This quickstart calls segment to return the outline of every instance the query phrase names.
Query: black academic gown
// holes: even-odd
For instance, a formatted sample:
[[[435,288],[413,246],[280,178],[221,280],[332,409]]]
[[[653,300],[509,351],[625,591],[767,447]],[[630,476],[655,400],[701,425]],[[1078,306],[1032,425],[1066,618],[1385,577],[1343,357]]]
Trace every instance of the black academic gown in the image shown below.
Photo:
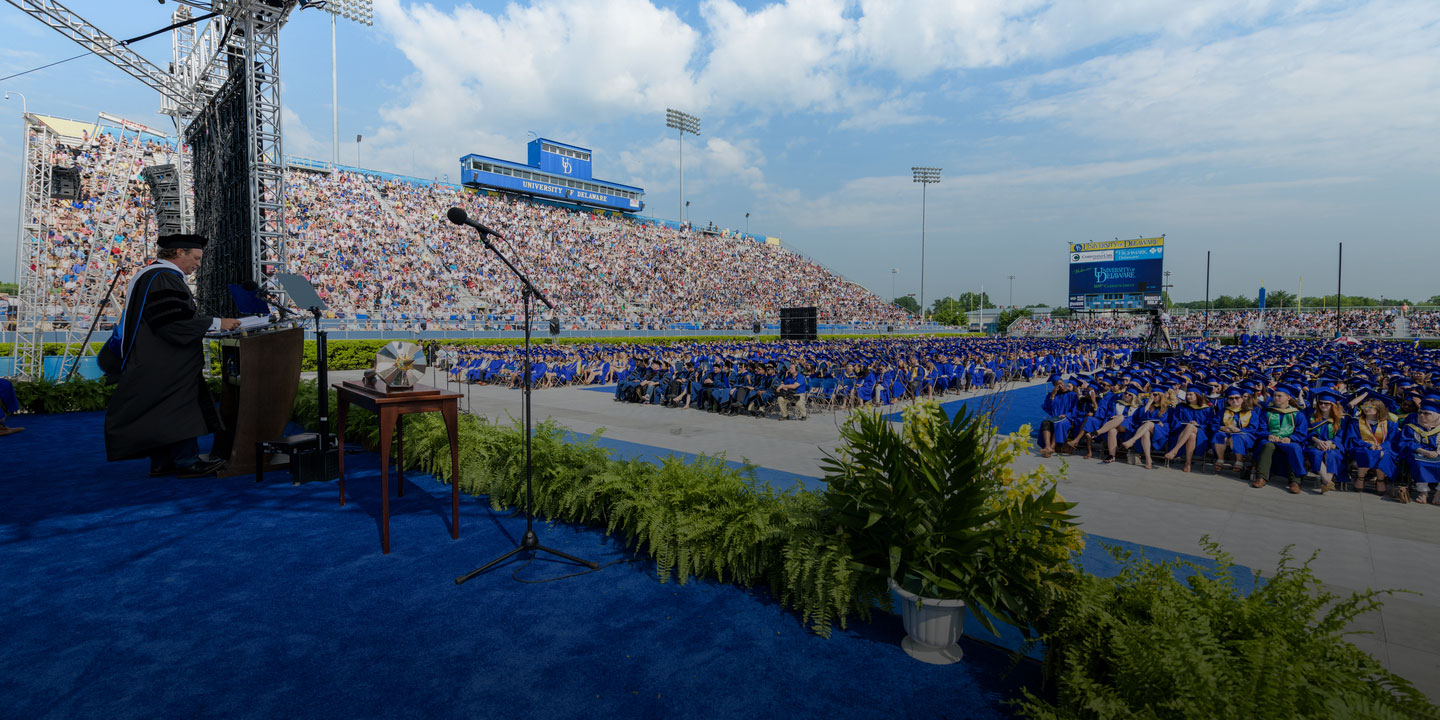
[[[105,428],[107,459],[113,461],[145,457],[152,451],[174,443],[221,430],[223,426],[203,375],[203,335],[210,329],[213,318],[200,314],[181,272],[162,266],[151,266],[135,283],[134,297],[127,302],[123,338],[127,349],[124,368],[107,410]]]

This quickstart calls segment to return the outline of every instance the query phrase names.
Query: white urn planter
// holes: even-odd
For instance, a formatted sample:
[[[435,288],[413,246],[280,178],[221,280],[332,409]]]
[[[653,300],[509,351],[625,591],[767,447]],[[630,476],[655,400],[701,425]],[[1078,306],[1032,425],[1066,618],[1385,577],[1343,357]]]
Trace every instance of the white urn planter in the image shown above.
[[[900,603],[903,625],[907,635],[901,642],[902,649],[913,658],[932,664],[951,664],[961,661],[963,653],[958,644],[963,628],[965,609],[965,601],[926,598],[907,591],[890,578],[889,586],[901,599]]]

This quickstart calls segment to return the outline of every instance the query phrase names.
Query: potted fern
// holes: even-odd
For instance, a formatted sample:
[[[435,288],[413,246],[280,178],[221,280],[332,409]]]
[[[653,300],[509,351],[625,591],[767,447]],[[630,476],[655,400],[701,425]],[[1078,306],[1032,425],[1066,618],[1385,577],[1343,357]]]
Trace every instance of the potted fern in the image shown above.
[[[1082,537],[1068,511],[1074,507],[1057,494],[1055,479],[1043,468],[1024,475],[1013,472],[1012,463],[1028,435],[1025,428],[1011,436],[999,436],[986,416],[961,412],[951,420],[937,404],[923,401],[907,409],[900,429],[875,412],[863,411],[853,414],[842,431],[843,446],[824,461],[828,486],[825,496],[830,515],[852,557],[855,568],[886,580],[903,600],[902,615],[907,635],[901,645],[912,657],[941,665],[962,659],[958,644],[967,604],[987,631],[996,633],[992,617],[1019,628],[1028,636],[1031,625],[1072,580],[1071,552],[1082,547]]]

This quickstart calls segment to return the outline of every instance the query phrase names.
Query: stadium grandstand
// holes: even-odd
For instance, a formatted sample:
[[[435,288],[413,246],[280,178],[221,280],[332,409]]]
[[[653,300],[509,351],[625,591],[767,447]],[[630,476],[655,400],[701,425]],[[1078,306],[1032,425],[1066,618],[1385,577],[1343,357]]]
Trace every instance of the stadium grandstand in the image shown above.
[[[766,239],[721,228],[696,228],[561,196],[551,197],[494,182],[482,172],[495,159],[467,154],[462,185],[287,157],[287,222],[292,269],[310,278],[330,305],[329,326],[349,330],[509,331],[519,329],[521,310],[515,281],[469,232],[446,221],[444,212],[453,205],[506,234],[504,249],[557,302],[561,327],[568,331],[749,332],[756,322],[773,331],[781,307],[818,306],[822,331],[917,330],[914,317],[817,262]],[[141,173],[145,167],[178,161],[173,142],[162,133],[103,113],[92,123],[34,114],[32,139],[49,134],[44,155],[31,152],[25,174],[36,174],[35,163],[79,173],[75,197],[49,197],[35,222],[41,247],[22,261],[38,280],[38,293],[13,299],[8,331],[14,327],[16,310],[27,302],[40,306],[39,327],[53,341],[83,330],[117,272],[121,283],[149,257],[156,231],[152,199]],[[1308,310],[1216,310],[1176,315],[1171,331],[1181,336],[1261,334],[1326,338],[1335,332],[1335,314]],[[1143,317],[1122,313],[1100,312],[1020,318],[1009,327],[1009,335],[1026,337],[1142,335]],[[1358,337],[1433,337],[1440,333],[1440,310],[1348,307],[1341,315],[1341,333]],[[530,142],[527,168],[548,173],[570,162],[573,175],[591,183],[589,150],[546,139]],[[102,317],[102,327],[122,311],[118,296]],[[608,189],[630,188],[642,209],[643,189],[606,183]]]
[[[561,326],[567,330],[750,331],[755,323],[774,329],[781,307],[817,306],[822,329],[874,330],[915,323],[913,317],[857,284],[784,247],[727,230],[698,230],[649,218],[491,188],[484,190],[365,169],[340,167],[301,158],[287,158],[287,222],[291,269],[310,278],[330,305],[332,326],[360,329],[509,330],[520,325],[519,292],[514,280],[468,231],[445,221],[445,211],[454,205],[507,235],[501,246],[557,304]],[[35,163],[78,170],[79,186],[75,199],[47,198],[35,223],[44,250],[24,260],[43,288],[43,331],[65,330],[88,325],[101,295],[118,272],[121,283],[150,256],[155,232],[153,202],[140,173],[145,166],[176,161],[173,143],[157,133],[46,117],[31,133],[38,147],[43,133],[54,151],[27,159],[26,175],[36,172]],[[112,321],[124,307],[112,303],[104,318]]]

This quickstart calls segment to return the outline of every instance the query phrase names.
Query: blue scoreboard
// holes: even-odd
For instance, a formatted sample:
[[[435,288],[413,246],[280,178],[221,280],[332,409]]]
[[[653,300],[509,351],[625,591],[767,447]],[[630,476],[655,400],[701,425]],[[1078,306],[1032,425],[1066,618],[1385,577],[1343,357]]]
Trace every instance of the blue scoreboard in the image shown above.
[[[1073,244],[1067,246],[1069,253],[1069,306],[1071,310],[1121,309],[1159,306],[1162,298],[1162,284],[1164,241],[1162,237]]]
[[[522,164],[486,156],[471,154],[461,158],[461,180],[464,185],[481,189],[492,189],[631,213],[642,212],[644,191],[640,188],[596,179],[592,176],[592,155],[589,149],[538,137],[528,144],[527,164]]]

